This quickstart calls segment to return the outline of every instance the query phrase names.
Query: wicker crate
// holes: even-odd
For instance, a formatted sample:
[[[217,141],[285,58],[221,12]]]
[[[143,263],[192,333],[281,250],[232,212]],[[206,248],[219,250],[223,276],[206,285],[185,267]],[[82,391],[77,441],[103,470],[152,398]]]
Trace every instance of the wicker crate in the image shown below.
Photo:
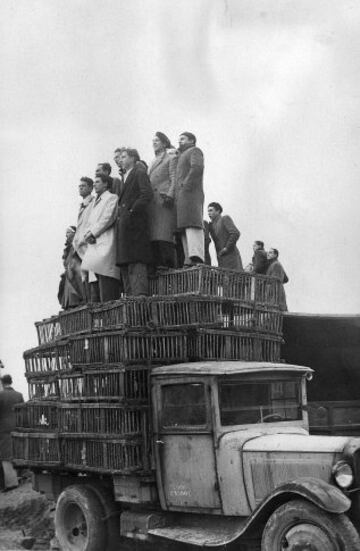
[[[271,362],[280,360],[280,349],[282,341],[281,337],[247,332],[236,332],[221,330],[201,329],[194,332],[191,339],[191,354],[192,360],[234,360],[257,361],[267,361]]]
[[[53,402],[39,401],[41,402],[29,402],[15,406],[16,422],[16,427],[18,431],[24,431],[28,430],[39,431],[56,431],[58,428],[58,405]]]
[[[159,273],[154,277],[150,279],[150,294],[155,295],[204,295],[214,297],[221,297],[276,306],[278,306],[279,296],[279,281],[271,277],[243,272],[237,272],[220,268],[203,265],[192,268],[175,270]]]
[[[93,309],[92,316],[92,327],[94,331],[105,330],[123,329],[130,328],[139,328],[150,327],[153,325],[152,320],[151,304],[149,299],[140,297],[138,298],[125,298],[110,303],[106,303]]]
[[[30,433],[12,432],[13,460],[16,465],[38,466],[56,466],[61,464],[61,458],[59,438],[57,433]]]
[[[112,434],[118,437],[135,436],[140,436],[144,434],[148,434],[149,428],[149,406],[134,406],[115,404],[69,404],[61,404],[59,408],[60,426],[60,431],[64,433],[83,433],[87,434],[92,433],[95,437],[99,434]]]
[[[134,472],[148,472],[150,469],[148,448],[145,444],[143,439],[138,438],[132,439],[101,437],[93,438],[80,435],[69,435],[63,434],[63,447],[64,463],[65,467],[83,471],[92,471],[108,473],[117,473],[128,474]]]
[[[149,332],[121,331],[116,332],[100,333],[91,335],[78,337],[71,339],[70,356],[73,364],[115,364],[122,363],[126,364],[131,363],[151,361],[165,363],[186,361],[187,357],[187,345],[186,334],[183,332],[163,332],[153,333]]]
[[[33,374],[49,374],[63,370],[70,369],[72,368],[70,361],[69,350],[69,346],[67,341],[60,341],[55,344],[49,345],[42,345],[24,352],[25,367],[26,373]]]
[[[60,396],[59,389],[59,385],[58,376],[55,374],[46,375],[44,374],[37,375],[29,374],[25,374],[28,382],[28,387],[29,399],[34,401],[45,400],[58,400]]]
[[[282,312],[277,309],[263,308],[257,307],[254,313],[255,317],[254,324],[255,329],[262,333],[271,333],[277,335],[282,336],[283,322],[283,316]]]
[[[59,317],[59,321],[61,333],[62,337],[86,332],[90,332],[92,328],[92,307],[88,305],[76,308],[60,312]]]
[[[35,322],[36,332],[37,330],[38,341],[39,345],[50,343],[55,341],[61,337],[61,329],[59,321],[59,316],[52,316],[51,318],[45,319],[39,322]]]
[[[149,383],[150,370],[149,366],[116,366],[112,368],[88,369],[80,372],[66,373],[62,374],[59,379],[60,393],[61,399],[68,402],[79,401],[87,401],[102,402],[106,401],[127,402],[136,401],[137,403],[142,402],[147,402],[149,398],[150,381]]]

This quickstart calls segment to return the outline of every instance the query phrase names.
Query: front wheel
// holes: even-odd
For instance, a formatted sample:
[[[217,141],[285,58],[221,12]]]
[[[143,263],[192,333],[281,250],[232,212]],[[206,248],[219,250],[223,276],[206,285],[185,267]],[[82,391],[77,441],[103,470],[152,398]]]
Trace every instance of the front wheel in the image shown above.
[[[304,500],[299,499],[288,502],[279,507],[271,516],[265,526],[262,538],[261,551],[358,551],[360,547],[360,540],[357,531],[346,515],[329,513]]]
[[[60,495],[57,501],[55,519],[56,536],[63,551],[103,551],[106,547],[106,530],[104,520],[104,511],[99,499],[93,491],[87,486],[75,485],[66,488]]]

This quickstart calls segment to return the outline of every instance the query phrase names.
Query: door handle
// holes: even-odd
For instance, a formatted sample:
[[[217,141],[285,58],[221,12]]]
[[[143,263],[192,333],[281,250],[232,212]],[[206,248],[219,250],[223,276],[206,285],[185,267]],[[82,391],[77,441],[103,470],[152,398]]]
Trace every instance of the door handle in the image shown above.
[[[164,441],[160,440],[156,440],[155,443],[159,445],[163,445],[166,443]]]

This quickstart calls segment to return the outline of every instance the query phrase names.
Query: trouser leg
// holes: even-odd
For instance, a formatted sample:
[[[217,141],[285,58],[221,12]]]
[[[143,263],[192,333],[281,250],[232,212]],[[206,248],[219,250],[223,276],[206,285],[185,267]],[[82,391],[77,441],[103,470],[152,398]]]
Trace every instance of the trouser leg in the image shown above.
[[[8,488],[17,487],[18,485],[18,480],[17,473],[13,466],[11,462],[6,460],[2,460],[2,465],[4,476],[4,483],[5,489]]]
[[[120,284],[118,279],[103,275],[97,274],[99,285],[100,301],[105,302],[115,300],[120,297]]]
[[[204,232],[202,228],[185,228],[185,235],[187,246],[187,250],[190,260],[197,262],[204,262]]]
[[[169,268],[174,268],[175,264],[175,246],[173,243],[166,241],[160,241],[159,244],[159,255],[161,263],[161,265],[165,266]]]
[[[100,296],[99,285],[98,281],[94,281],[89,283],[90,291],[90,303],[95,303],[100,302]]]
[[[147,265],[142,263],[133,263],[128,265],[128,271],[130,282],[131,291],[131,295],[135,296],[144,295],[148,295],[148,276]]]
[[[131,295],[131,288],[129,274],[128,265],[122,265],[120,268],[120,272],[122,281],[123,291],[127,296]]]
[[[183,231],[181,234],[181,241],[184,255],[184,259],[183,264],[184,266],[189,265],[190,265],[191,261],[190,262],[189,254],[188,243],[186,235],[186,231]]]

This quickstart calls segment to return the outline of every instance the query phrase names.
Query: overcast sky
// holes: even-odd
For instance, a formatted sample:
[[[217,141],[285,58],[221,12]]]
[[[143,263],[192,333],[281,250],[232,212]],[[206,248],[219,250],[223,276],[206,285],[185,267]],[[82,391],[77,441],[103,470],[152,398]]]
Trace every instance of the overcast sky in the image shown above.
[[[239,248],[245,265],[252,259],[251,242],[262,238],[267,247],[276,247],[291,281],[286,287],[290,311],[358,313],[360,309],[359,199],[360,91],[360,3],[353,0],[334,1],[232,0],[2,0],[0,7],[0,82],[1,252],[0,356],[21,391],[26,389],[22,351],[36,345],[34,322],[58,312],[57,293],[65,228],[76,222],[79,200],[77,189],[79,177],[93,174],[97,161],[111,161],[114,148],[121,145],[136,146],[145,160],[152,160],[151,137],[159,129],[176,142],[180,131],[194,131],[205,156],[205,201],[219,201],[241,230]]]

